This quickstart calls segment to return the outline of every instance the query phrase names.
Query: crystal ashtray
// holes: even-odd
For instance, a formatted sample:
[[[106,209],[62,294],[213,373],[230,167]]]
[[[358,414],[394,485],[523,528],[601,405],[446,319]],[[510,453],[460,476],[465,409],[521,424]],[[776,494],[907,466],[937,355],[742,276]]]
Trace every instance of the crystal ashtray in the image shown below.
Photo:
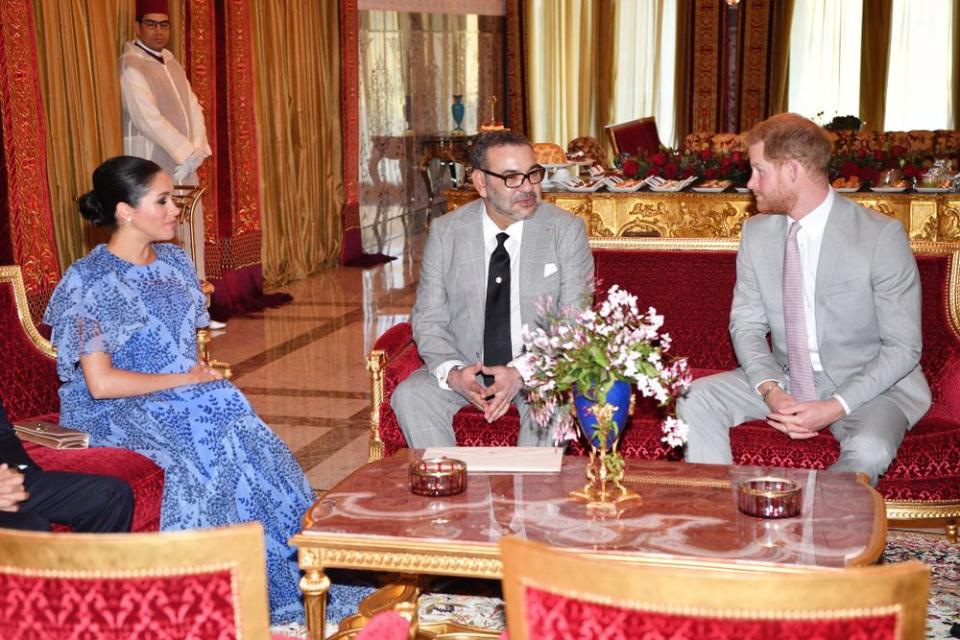
[[[796,516],[800,514],[802,493],[800,484],[792,480],[769,476],[764,476],[741,481],[737,485],[737,504],[739,511],[752,516],[764,518],[787,518]]]
[[[433,497],[448,496],[459,494],[465,490],[467,479],[467,465],[462,461],[450,458],[441,457],[418,460],[411,462],[409,466],[409,473],[411,490],[414,494]]]

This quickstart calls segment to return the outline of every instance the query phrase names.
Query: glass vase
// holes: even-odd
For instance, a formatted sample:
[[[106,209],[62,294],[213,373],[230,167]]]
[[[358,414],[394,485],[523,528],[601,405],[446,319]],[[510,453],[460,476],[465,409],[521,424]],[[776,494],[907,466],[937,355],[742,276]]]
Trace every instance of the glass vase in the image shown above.
[[[451,106],[451,113],[456,127],[453,129],[453,133],[458,134],[465,133],[462,127],[462,123],[465,113],[465,106],[463,103],[463,95],[454,95],[453,98],[454,101]]]

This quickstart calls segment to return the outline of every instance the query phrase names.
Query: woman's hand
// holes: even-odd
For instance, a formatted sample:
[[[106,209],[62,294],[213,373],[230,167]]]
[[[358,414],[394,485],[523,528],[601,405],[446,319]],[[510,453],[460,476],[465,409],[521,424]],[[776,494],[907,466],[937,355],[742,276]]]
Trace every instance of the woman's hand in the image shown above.
[[[81,355],[80,362],[89,392],[94,399],[107,399],[138,396],[181,386],[211,382],[222,379],[222,375],[216,368],[200,363],[195,364],[188,371],[180,373],[143,373],[114,368],[110,354],[102,352]]]
[[[197,384],[219,380],[223,378],[222,374],[215,368],[205,364],[197,363],[190,370],[187,374],[194,378],[193,383]]]

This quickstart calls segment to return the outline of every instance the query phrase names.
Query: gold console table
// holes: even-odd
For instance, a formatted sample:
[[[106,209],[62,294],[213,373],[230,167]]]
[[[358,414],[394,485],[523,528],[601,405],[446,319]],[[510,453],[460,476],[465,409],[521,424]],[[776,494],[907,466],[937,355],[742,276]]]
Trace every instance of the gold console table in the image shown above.
[[[752,194],[732,192],[719,194],[638,192],[634,193],[612,193],[608,192],[582,193],[552,191],[543,193],[544,199],[583,218],[592,237],[736,238],[745,219],[756,212]],[[913,240],[960,242],[960,194],[881,194],[869,192],[842,194],[866,207],[900,220]],[[444,191],[450,211],[479,197],[475,190],[461,188]]]

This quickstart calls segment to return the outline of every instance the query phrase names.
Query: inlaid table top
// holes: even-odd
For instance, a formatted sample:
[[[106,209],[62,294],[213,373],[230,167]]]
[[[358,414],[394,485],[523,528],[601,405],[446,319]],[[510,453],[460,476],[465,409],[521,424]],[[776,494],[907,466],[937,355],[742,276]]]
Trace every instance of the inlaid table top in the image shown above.
[[[605,515],[567,498],[569,492],[583,486],[585,458],[566,457],[558,474],[503,474],[469,473],[466,492],[453,497],[431,498],[411,494],[408,473],[409,462],[420,458],[422,451],[403,450],[393,456],[363,466],[318,499],[304,517],[304,530],[292,540],[300,549],[302,566],[347,567],[390,571],[497,578],[501,574],[497,543],[502,536],[513,535],[563,548],[629,561],[698,565],[718,563],[744,569],[784,570],[869,564],[875,561],[883,549],[886,527],[882,498],[857,474],[808,470],[687,464],[675,462],[628,460],[626,482],[642,499],[624,506],[619,513]],[[803,508],[799,517],[768,521],[742,514],[736,508],[734,486],[742,479],[771,474],[795,480],[803,487]]]

